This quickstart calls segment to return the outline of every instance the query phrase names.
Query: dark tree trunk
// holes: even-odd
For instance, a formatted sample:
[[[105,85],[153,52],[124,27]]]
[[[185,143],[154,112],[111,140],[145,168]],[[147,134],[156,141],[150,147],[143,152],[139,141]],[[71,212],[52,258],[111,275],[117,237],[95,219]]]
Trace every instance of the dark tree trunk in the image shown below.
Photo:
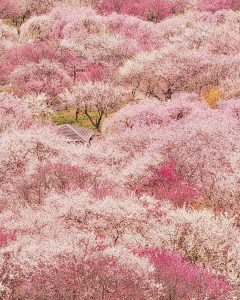
[[[78,107],[76,111],[76,115],[75,119],[77,123],[79,123],[78,116],[80,112],[79,108]]]
[[[165,97],[166,101],[167,100],[171,99],[173,92],[171,89],[172,88],[168,88],[167,92],[164,93]]]

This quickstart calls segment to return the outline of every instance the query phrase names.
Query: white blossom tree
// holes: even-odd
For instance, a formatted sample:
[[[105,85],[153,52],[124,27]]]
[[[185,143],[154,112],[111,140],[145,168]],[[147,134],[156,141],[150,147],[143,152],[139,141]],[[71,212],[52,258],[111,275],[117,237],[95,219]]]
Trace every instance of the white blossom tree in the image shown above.
[[[90,81],[85,84],[81,83],[81,82],[73,86],[71,90],[64,90],[66,91],[59,96],[69,103],[77,107],[76,116],[76,121],[78,121],[78,116],[81,111],[88,117],[92,125],[100,132],[100,124],[103,116],[107,114],[116,110],[121,104],[123,100],[123,95],[124,91],[122,88],[113,86],[111,83],[105,83],[100,81],[92,82]],[[94,112],[95,116],[90,115],[92,110]]]

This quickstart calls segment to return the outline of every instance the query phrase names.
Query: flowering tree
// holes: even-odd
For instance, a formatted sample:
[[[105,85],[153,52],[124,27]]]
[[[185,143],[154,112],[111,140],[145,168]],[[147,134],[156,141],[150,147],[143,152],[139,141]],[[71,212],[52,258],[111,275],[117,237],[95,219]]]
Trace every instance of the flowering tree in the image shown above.
[[[156,293],[161,294],[157,287],[154,288],[154,284],[149,284],[147,278],[150,277],[144,268],[149,267],[145,261],[129,255],[128,251],[122,247],[111,248],[109,247],[101,251],[91,251],[85,258],[77,257],[71,257],[64,259],[60,257],[56,260],[60,262],[53,264],[49,263],[40,265],[36,272],[33,272],[31,280],[24,283],[20,299],[28,298],[33,299],[40,296],[49,299],[55,298],[62,299],[66,298],[71,299],[97,299],[101,298],[106,300],[130,297],[137,299],[147,299]],[[121,260],[120,256],[124,253],[129,258],[125,261]]]
[[[53,111],[49,106],[49,97],[46,96],[46,94],[42,94],[36,95],[27,94],[23,99],[23,103],[24,101],[28,106],[33,116],[39,118],[42,122],[42,124],[44,120],[47,121],[49,121],[51,116],[54,112]]]
[[[150,52],[146,51],[137,53],[132,59],[125,61],[124,65],[120,69],[120,74],[125,82],[131,85],[133,96],[137,90],[161,99],[169,99],[175,91],[194,91],[199,93],[203,90],[212,88],[220,90],[222,96],[226,98],[237,97],[239,92],[237,88],[238,84],[237,67],[239,58],[238,54],[239,37],[237,27],[237,23],[239,19],[238,14],[234,12],[223,11],[214,13],[214,15],[208,12],[190,12],[185,15],[167,19],[156,25],[153,31],[160,30],[156,36],[161,42],[160,49]]]
[[[72,87],[72,91],[67,90],[59,96],[63,98],[67,99],[67,101],[77,107],[76,120],[81,110],[83,110],[83,112],[89,119],[92,125],[98,130],[100,130],[100,125],[103,115],[107,115],[108,112],[113,111],[119,106],[122,100],[123,91],[120,87],[115,87],[110,83],[105,83],[97,81],[93,82],[90,81],[85,84],[80,83]],[[93,118],[90,113],[91,110],[95,112],[95,116]]]
[[[158,22],[166,17],[171,15],[172,5],[169,3],[161,0],[158,0],[154,1],[140,1],[139,3],[135,2],[129,2],[122,7],[121,12],[121,13],[125,13],[130,15],[139,16],[148,21]]]
[[[51,60],[56,61],[57,58],[53,46],[46,42],[40,42],[37,44],[32,44],[34,43],[26,44],[21,44],[11,48],[7,50],[9,51],[4,55],[4,58],[5,68],[9,76],[16,66],[20,65],[24,65],[31,62],[32,63],[38,63],[43,59],[47,59]]]
[[[73,80],[74,85],[77,81],[79,81],[81,77],[81,75],[85,70],[91,63],[89,59],[88,61],[86,54],[85,54],[80,51],[75,51],[75,49],[70,47],[66,46],[62,43],[62,44],[58,45],[60,44],[55,45],[55,47],[56,51],[55,51],[57,58],[58,62],[62,65],[64,69],[67,73]]]
[[[135,52],[134,45],[130,44],[131,40],[126,38],[119,34],[111,35],[107,33],[105,33],[98,35],[88,35],[85,39],[81,34],[81,38],[75,37],[74,39],[66,40],[62,40],[62,45],[69,49],[73,49],[78,53],[84,53],[87,57],[92,59],[94,61],[106,61],[108,64],[113,63],[111,64],[121,65],[125,59],[131,58]]]
[[[63,90],[67,86],[71,83],[71,79],[59,64],[50,61],[43,58],[39,63],[31,62],[24,65],[18,65],[13,71],[10,76],[10,80],[13,86],[17,88],[19,93],[27,92],[29,93],[33,92],[37,94],[41,93],[45,93],[51,96],[55,96]]]
[[[149,197],[138,199],[134,197],[124,198],[115,198],[107,197],[102,200],[94,199],[82,191],[78,190],[68,192],[64,195],[51,194],[39,208],[29,208],[21,210],[17,216],[12,212],[6,211],[1,214],[1,222],[3,229],[8,228],[8,233],[17,230],[17,235],[13,240],[9,239],[10,246],[4,251],[8,256],[7,266],[12,267],[4,271],[7,278],[3,286],[10,288],[13,294],[22,299],[27,297],[44,295],[46,299],[62,295],[82,298],[101,295],[117,299],[126,293],[130,294],[137,299],[138,295],[143,299],[179,294],[183,299],[189,299],[188,294],[199,299],[207,294],[223,299],[228,297],[227,293],[230,287],[224,276],[219,277],[202,267],[186,262],[176,253],[172,254],[164,250],[160,250],[163,245],[173,252],[174,248],[178,246],[180,253],[184,253],[186,258],[194,260],[198,256],[207,266],[211,265],[218,272],[227,266],[232,271],[233,279],[239,263],[237,231],[231,226],[231,222],[224,216],[217,217],[212,213],[205,210],[201,212],[191,211],[186,212],[185,208],[173,209],[168,205],[163,205],[153,210],[155,201]],[[11,272],[13,276],[11,280],[7,280]],[[146,243],[151,246],[144,250]],[[136,250],[139,243],[143,246]],[[2,264],[7,262],[1,261],[1,267],[3,272]],[[228,231],[227,241],[225,235]],[[215,251],[218,247],[220,252]],[[17,288],[13,289],[14,283]],[[233,282],[237,283],[236,278]]]
[[[105,25],[106,23],[107,30],[113,33],[119,33],[129,38],[133,39],[133,43],[135,44],[136,52],[146,50],[150,50],[158,48],[162,44],[160,38],[162,39],[161,35],[155,24],[151,22],[147,22],[140,19],[132,16],[119,14],[113,12],[112,14],[102,19]]]
[[[221,86],[224,93],[224,84],[220,84],[229,76],[235,73],[234,61],[238,60],[238,57],[229,58],[216,55],[206,52],[206,49],[189,49],[187,50],[178,45],[169,45],[161,50],[151,52],[150,54],[147,52],[140,52],[132,59],[125,62],[124,66],[120,68],[120,74],[125,82],[131,85],[133,96],[139,90],[145,93],[146,96],[153,96],[160,99],[170,99],[174,93],[181,91],[189,91],[200,92],[204,87],[215,86]]]
[[[153,196],[157,199],[167,199],[173,202],[176,206],[181,206],[184,204],[189,203],[200,194],[198,190],[188,183],[187,180],[179,176],[175,169],[174,171],[175,163],[171,161],[167,162],[154,172],[151,177],[147,178],[146,182],[136,187],[136,194],[140,195],[145,192]]]
[[[25,103],[11,94],[5,92],[1,93],[0,94],[0,111],[1,119],[0,132],[3,132],[9,130],[10,128],[13,129],[27,128],[33,122],[31,112]]]
[[[76,158],[79,158],[85,150],[78,147],[74,148],[68,144],[65,138],[57,133],[55,127],[40,125],[35,119],[27,126],[23,126],[18,129],[11,123],[11,130],[5,130],[1,135],[1,163],[0,174],[1,196],[1,206],[6,207],[18,207],[22,205],[35,205],[38,203],[42,203],[49,192],[55,190],[60,193],[72,187],[87,186],[87,178],[91,179],[93,183],[95,179],[90,176],[91,172],[84,167],[84,162],[80,167],[76,167]],[[21,116],[23,124],[28,121],[23,113]]]
[[[47,15],[44,15],[40,16],[35,16],[26,21],[21,27],[20,34],[20,41],[24,42],[28,41],[28,42],[45,40],[48,39],[53,25],[53,20]]]
[[[116,11],[117,13],[126,14],[137,16],[141,17],[148,21],[153,21],[158,22],[162,19],[170,15],[171,10],[173,6],[169,3],[164,1],[137,1],[133,3],[132,2],[127,0],[119,1],[111,0],[113,1],[108,1],[104,2],[99,6],[99,10],[106,13],[110,14],[112,12]]]
[[[16,29],[7,25],[3,20],[0,20],[0,40],[1,42],[5,40],[13,41],[17,41],[18,37],[18,34]]]
[[[12,0],[7,1],[5,0],[1,0],[0,3],[0,18],[2,19],[6,18],[10,18],[14,19],[14,18],[19,16],[20,14],[20,9],[16,1]]]
[[[198,3],[198,9],[204,11],[208,11],[215,12],[219,10],[224,9],[239,10],[240,8],[240,3],[239,5],[238,1],[230,0],[217,0],[213,1],[203,0],[199,0]]]
[[[205,297],[212,297],[216,299],[227,299],[230,288],[225,276],[219,278],[218,276],[209,272],[203,268],[196,266],[184,261],[177,253],[170,253],[163,249],[162,251],[151,249],[141,249],[138,254],[142,257],[146,256],[150,258],[150,261],[154,263],[155,268],[155,274],[157,281],[163,283],[164,287],[163,291],[166,299],[172,299],[176,298],[181,299],[202,299]]]
[[[30,15],[35,13],[38,14],[45,14],[51,10],[57,3],[56,0],[46,0],[42,1],[24,0],[19,0],[19,4],[21,8],[23,16],[26,14]]]
[[[186,210],[186,208],[179,208],[173,211],[166,203],[151,211],[157,216],[159,221],[162,220],[160,230],[157,229],[155,233],[163,238],[162,242],[156,240],[154,241],[155,247],[159,248],[163,247],[173,251],[177,248],[182,257],[193,264],[198,262],[204,266],[208,266],[218,271],[218,274],[226,274],[230,280],[235,285],[239,281],[238,276],[238,267],[239,263],[238,256],[238,247],[234,246],[239,243],[238,230],[234,224],[234,219],[231,219],[223,214],[217,215],[207,209],[203,209],[199,211],[195,210]],[[226,231],[228,234],[228,239],[226,239]]]
[[[135,128],[151,126],[152,125],[157,124],[161,125],[163,117],[162,111],[163,111],[162,107],[159,104],[157,105],[148,104],[150,105],[128,104],[113,114],[110,115],[104,122],[102,126],[102,131],[104,134],[116,132],[123,132],[128,128],[132,129]]]

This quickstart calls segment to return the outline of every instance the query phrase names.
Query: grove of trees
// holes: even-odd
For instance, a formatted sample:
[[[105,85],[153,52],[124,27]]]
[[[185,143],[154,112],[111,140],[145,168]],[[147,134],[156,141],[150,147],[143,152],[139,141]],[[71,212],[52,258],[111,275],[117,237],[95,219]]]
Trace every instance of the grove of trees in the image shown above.
[[[40,0],[0,0],[0,240],[0,300],[121,300],[236,300],[240,298],[240,53],[240,3],[234,0],[140,0],[136,1],[124,0]],[[58,133],[58,127],[52,120],[55,103],[74,109],[76,123],[83,114],[97,134],[89,147],[71,143]]]

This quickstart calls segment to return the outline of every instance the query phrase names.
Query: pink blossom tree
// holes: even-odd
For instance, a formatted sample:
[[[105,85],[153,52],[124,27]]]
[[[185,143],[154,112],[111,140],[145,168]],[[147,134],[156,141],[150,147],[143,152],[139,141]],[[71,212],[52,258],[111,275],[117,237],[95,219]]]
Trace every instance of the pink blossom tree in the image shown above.
[[[54,189],[53,179],[56,181],[56,188],[64,190],[64,183],[60,183],[68,180],[63,177],[68,177],[67,173],[59,177],[60,171],[58,172],[57,163],[53,161],[60,155],[65,160],[66,166],[66,170],[68,170],[67,165],[71,170],[71,162],[64,153],[67,148],[61,147],[68,142],[56,133],[56,128],[52,128],[48,126],[42,128],[35,120],[35,124],[28,124],[19,128],[11,124],[12,128],[9,126],[1,135],[1,148],[2,154],[1,158],[0,178],[2,191],[1,196],[3,206],[10,207],[13,205],[20,206],[24,203],[28,204],[42,202],[48,190]],[[45,164],[49,166],[49,172],[46,171]],[[23,118],[23,114],[16,119]],[[56,166],[54,171],[52,164]],[[73,183],[77,180],[72,178]],[[76,174],[71,176],[77,176],[77,171]],[[27,121],[26,118],[22,122]],[[54,140],[54,146],[52,143]]]
[[[121,297],[132,297],[135,299],[146,299],[153,294],[157,293],[157,288],[150,287],[147,281],[147,275],[141,267],[139,260],[139,267],[134,264],[128,264],[121,260],[116,254],[118,249],[111,249],[107,248],[105,251],[101,251],[90,254],[84,259],[74,257],[67,260],[65,259],[60,262],[61,257],[59,257],[59,263],[55,265],[47,264],[40,265],[36,272],[32,273],[32,281],[24,283],[20,299],[28,298],[33,299],[40,296],[49,299],[54,298],[63,299],[67,297],[70,299],[92,299],[96,298],[109,299],[118,299]],[[124,255],[127,255],[126,250]],[[124,249],[119,249],[120,251]]]
[[[107,197],[101,200],[92,198],[89,194],[79,189],[69,191],[65,194],[52,193],[39,207],[21,209],[17,214],[8,210],[1,213],[1,225],[10,231],[17,230],[16,240],[11,242],[4,251],[8,256],[8,260],[5,265],[12,268],[4,270],[7,279],[13,273],[12,280],[5,280],[5,286],[12,289],[12,293],[20,298],[41,295],[55,297],[59,295],[69,296],[73,295],[84,298],[104,294],[106,298],[110,297],[118,299],[119,295],[129,293],[135,297],[158,297],[178,292],[182,298],[187,297],[186,292],[199,298],[208,293],[216,297],[227,297],[229,286],[224,275],[220,277],[213,275],[211,271],[194,264],[196,257],[207,266],[212,268],[220,274],[227,274],[224,268],[229,268],[230,278],[235,286],[238,282],[237,278],[239,261],[239,237],[236,229],[232,227],[231,221],[223,215],[216,216],[210,211],[188,211],[184,208],[173,209],[169,204],[164,203],[160,206],[154,206],[157,201],[146,196],[139,199],[133,196],[118,198]],[[162,247],[173,252],[176,247],[187,260],[192,260],[192,264],[186,262],[176,253],[172,254],[167,251],[161,251]],[[143,246],[139,250],[135,250],[139,244]],[[147,243],[149,249],[144,249]],[[129,285],[125,281],[127,276]],[[13,289],[14,283],[17,288]]]
[[[7,299],[173,299],[239,299],[239,285],[240,256],[239,215],[240,168],[239,125],[240,108],[239,91],[239,13],[230,10],[189,12],[168,18],[156,24],[116,12],[111,15],[99,15],[91,8],[76,8],[78,1],[71,1],[72,8],[55,8],[51,13],[30,19],[21,28],[20,43],[16,43],[18,34],[0,23],[0,49],[2,77],[23,95],[21,99],[9,93],[0,93],[0,244],[1,248],[0,271],[0,298]],[[73,144],[57,133],[57,126],[44,123],[51,113],[48,102],[59,95],[68,103],[77,108],[77,112],[87,115],[95,128],[102,131],[88,148]],[[193,1],[168,0],[173,12],[183,12],[199,3]],[[106,14],[119,4],[120,11],[136,5],[124,2],[105,2]],[[144,19],[153,2],[139,1],[139,9]],[[217,95],[213,106],[209,100],[211,91]],[[136,102],[129,104],[128,99],[130,92]],[[91,1],[91,5],[100,6],[99,1]],[[162,5],[166,2],[154,1]]]
[[[31,44],[15,45],[16,46],[10,48],[3,56],[4,65],[3,68],[6,75],[5,74],[6,81],[10,82],[9,81],[9,76],[14,69],[14,68],[18,66],[23,65],[30,63],[39,63],[43,59],[48,59],[52,61],[57,61],[57,57],[54,50],[54,45],[50,45],[49,43],[45,42],[39,42],[38,44],[34,44],[30,43]]]
[[[197,5],[196,0],[168,0],[168,1],[172,6],[172,13],[177,14],[182,14],[188,12],[190,10],[195,10],[197,9]]]
[[[136,52],[155,49],[160,47],[161,43],[160,39],[161,35],[157,28],[155,24],[151,22],[147,22],[140,19],[132,16],[119,14],[113,12],[112,14],[104,18],[103,21],[107,26],[107,30],[113,33],[119,33],[129,38],[133,39],[133,41],[136,46]]]
[[[19,16],[20,14],[20,10],[19,6],[16,1],[12,0],[7,1],[5,0],[1,0],[0,3],[0,18],[2,19],[7,18],[11,18],[13,19]]]
[[[67,73],[72,79],[74,84],[75,83],[81,79],[81,74],[86,70],[89,65],[92,63],[88,60],[86,55],[80,51],[79,52],[74,49],[69,47],[65,47],[64,45],[56,45],[56,54],[58,62],[62,65],[64,69]]]
[[[24,65],[18,65],[13,71],[10,76],[10,79],[12,86],[18,88],[18,93],[22,94],[24,92],[32,93],[31,92],[38,94],[41,93],[45,93],[51,96],[55,96],[59,93],[63,91],[64,87],[69,86],[72,81],[65,71],[63,70],[59,64],[49,61],[51,60],[42,59],[39,63],[31,62]]]
[[[238,54],[239,37],[237,29],[238,15],[234,12],[223,11],[214,14],[207,12],[190,12],[183,16],[179,16],[167,19],[155,26],[161,33],[158,33],[162,43],[161,48],[150,53],[147,51],[138,53],[133,59],[125,61],[124,66],[120,68],[120,73],[126,83],[130,84],[133,94],[137,91],[162,99],[171,97],[172,94],[177,91],[194,91],[199,93],[203,90],[213,87],[220,90],[223,97],[227,98],[238,97],[238,80],[236,67],[239,59]]]
[[[103,295],[107,299],[117,299],[121,296],[133,295],[134,298],[147,299],[152,296],[161,293],[161,285],[155,283],[152,279],[153,268],[147,259],[139,257],[122,244],[123,239],[130,242],[129,235],[133,231],[138,237],[142,236],[137,232],[143,228],[143,224],[147,225],[147,217],[146,212],[136,201],[132,203],[124,199],[105,199],[101,201],[95,200],[79,189],[76,192],[71,191],[65,195],[54,194],[38,208],[26,208],[20,211],[15,224],[12,219],[13,213],[7,212],[1,218],[5,225],[18,230],[17,238],[7,250],[9,254],[7,266],[11,267],[11,271],[14,275],[11,281],[6,280],[4,285],[12,290],[12,294],[22,299],[28,297],[33,300],[35,296],[54,297],[74,297],[86,299]],[[107,213],[105,205],[111,201],[111,208]],[[45,247],[50,240],[52,247]],[[9,270],[5,270],[6,277],[10,274]],[[15,256],[16,251],[20,251],[18,256]],[[16,289],[11,286],[15,285]]]
[[[199,92],[205,87],[221,85],[221,80],[223,81],[234,72],[235,75],[235,69],[233,61],[235,61],[239,58],[229,58],[211,54],[206,52],[206,49],[190,49],[187,51],[178,45],[169,45],[161,50],[151,52],[150,54],[147,52],[139,52],[133,59],[125,61],[124,66],[120,68],[120,74],[125,82],[129,84],[131,87],[133,95],[138,91],[145,93],[145,95],[155,97],[162,100],[171,98],[174,93],[181,91],[190,91]]]
[[[23,19],[24,22],[24,17],[26,17],[26,15],[39,14],[45,14],[51,10],[57,3],[57,1],[55,0],[34,1],[32,1],[34,0],[19,0],[19,5],[21,8]]]
[[[172,5],[169,3],[161,0],[157,0],[155,1],[140,1],[139,3],[135,3],[129,2],[122,7],[121,12],[121,13],[125,13],[130,15],[139,16],[144,19],[148,21],[158,22],[163,19],[171,15]]]
[[[10,67],[11,71],[18,65],[21,64],[25,64],[30,62],[34,62],[38,63],[43,59],[57,60],[56,59],[55,46],[47,42],[40,42],[36,44],[28,43],[30,44],[21,44],[14,48],[9,49],[9,51],[7,54],[7,59],[9,62]]]
[[[199,0],[198,2],[198,6],[199,10],[204,11],[208,11],[215,12],[222,9],[226,9],[239,10],[240,6],[240,3],[239,5],[238,1],[232,0],[217,0],[213,1],[203,0]]]
[[[158,22],[162,19],[170,15],[171,13],[172,6],[169,2],[163,1],[145,1],[141,0],[134,3],[129,2],[131,1],[125,0],[120,1],[110,0],[112,1],[107,1],[102,3],[99,7],[100,12],[106,13],[109,14],[113,12],[132,15],[140,17],[148,21],[153,21]]]
[[[109,0],[111,1],[107,1],[103,3],[101,3],[100,8],[99,6],[100,11],[110,14],[111,13],[114,11],[119,12],[117,13],[121,12],[122,9],[124,5],[126,5],[128,3],[127,0],[115,1],[117,0]]]

